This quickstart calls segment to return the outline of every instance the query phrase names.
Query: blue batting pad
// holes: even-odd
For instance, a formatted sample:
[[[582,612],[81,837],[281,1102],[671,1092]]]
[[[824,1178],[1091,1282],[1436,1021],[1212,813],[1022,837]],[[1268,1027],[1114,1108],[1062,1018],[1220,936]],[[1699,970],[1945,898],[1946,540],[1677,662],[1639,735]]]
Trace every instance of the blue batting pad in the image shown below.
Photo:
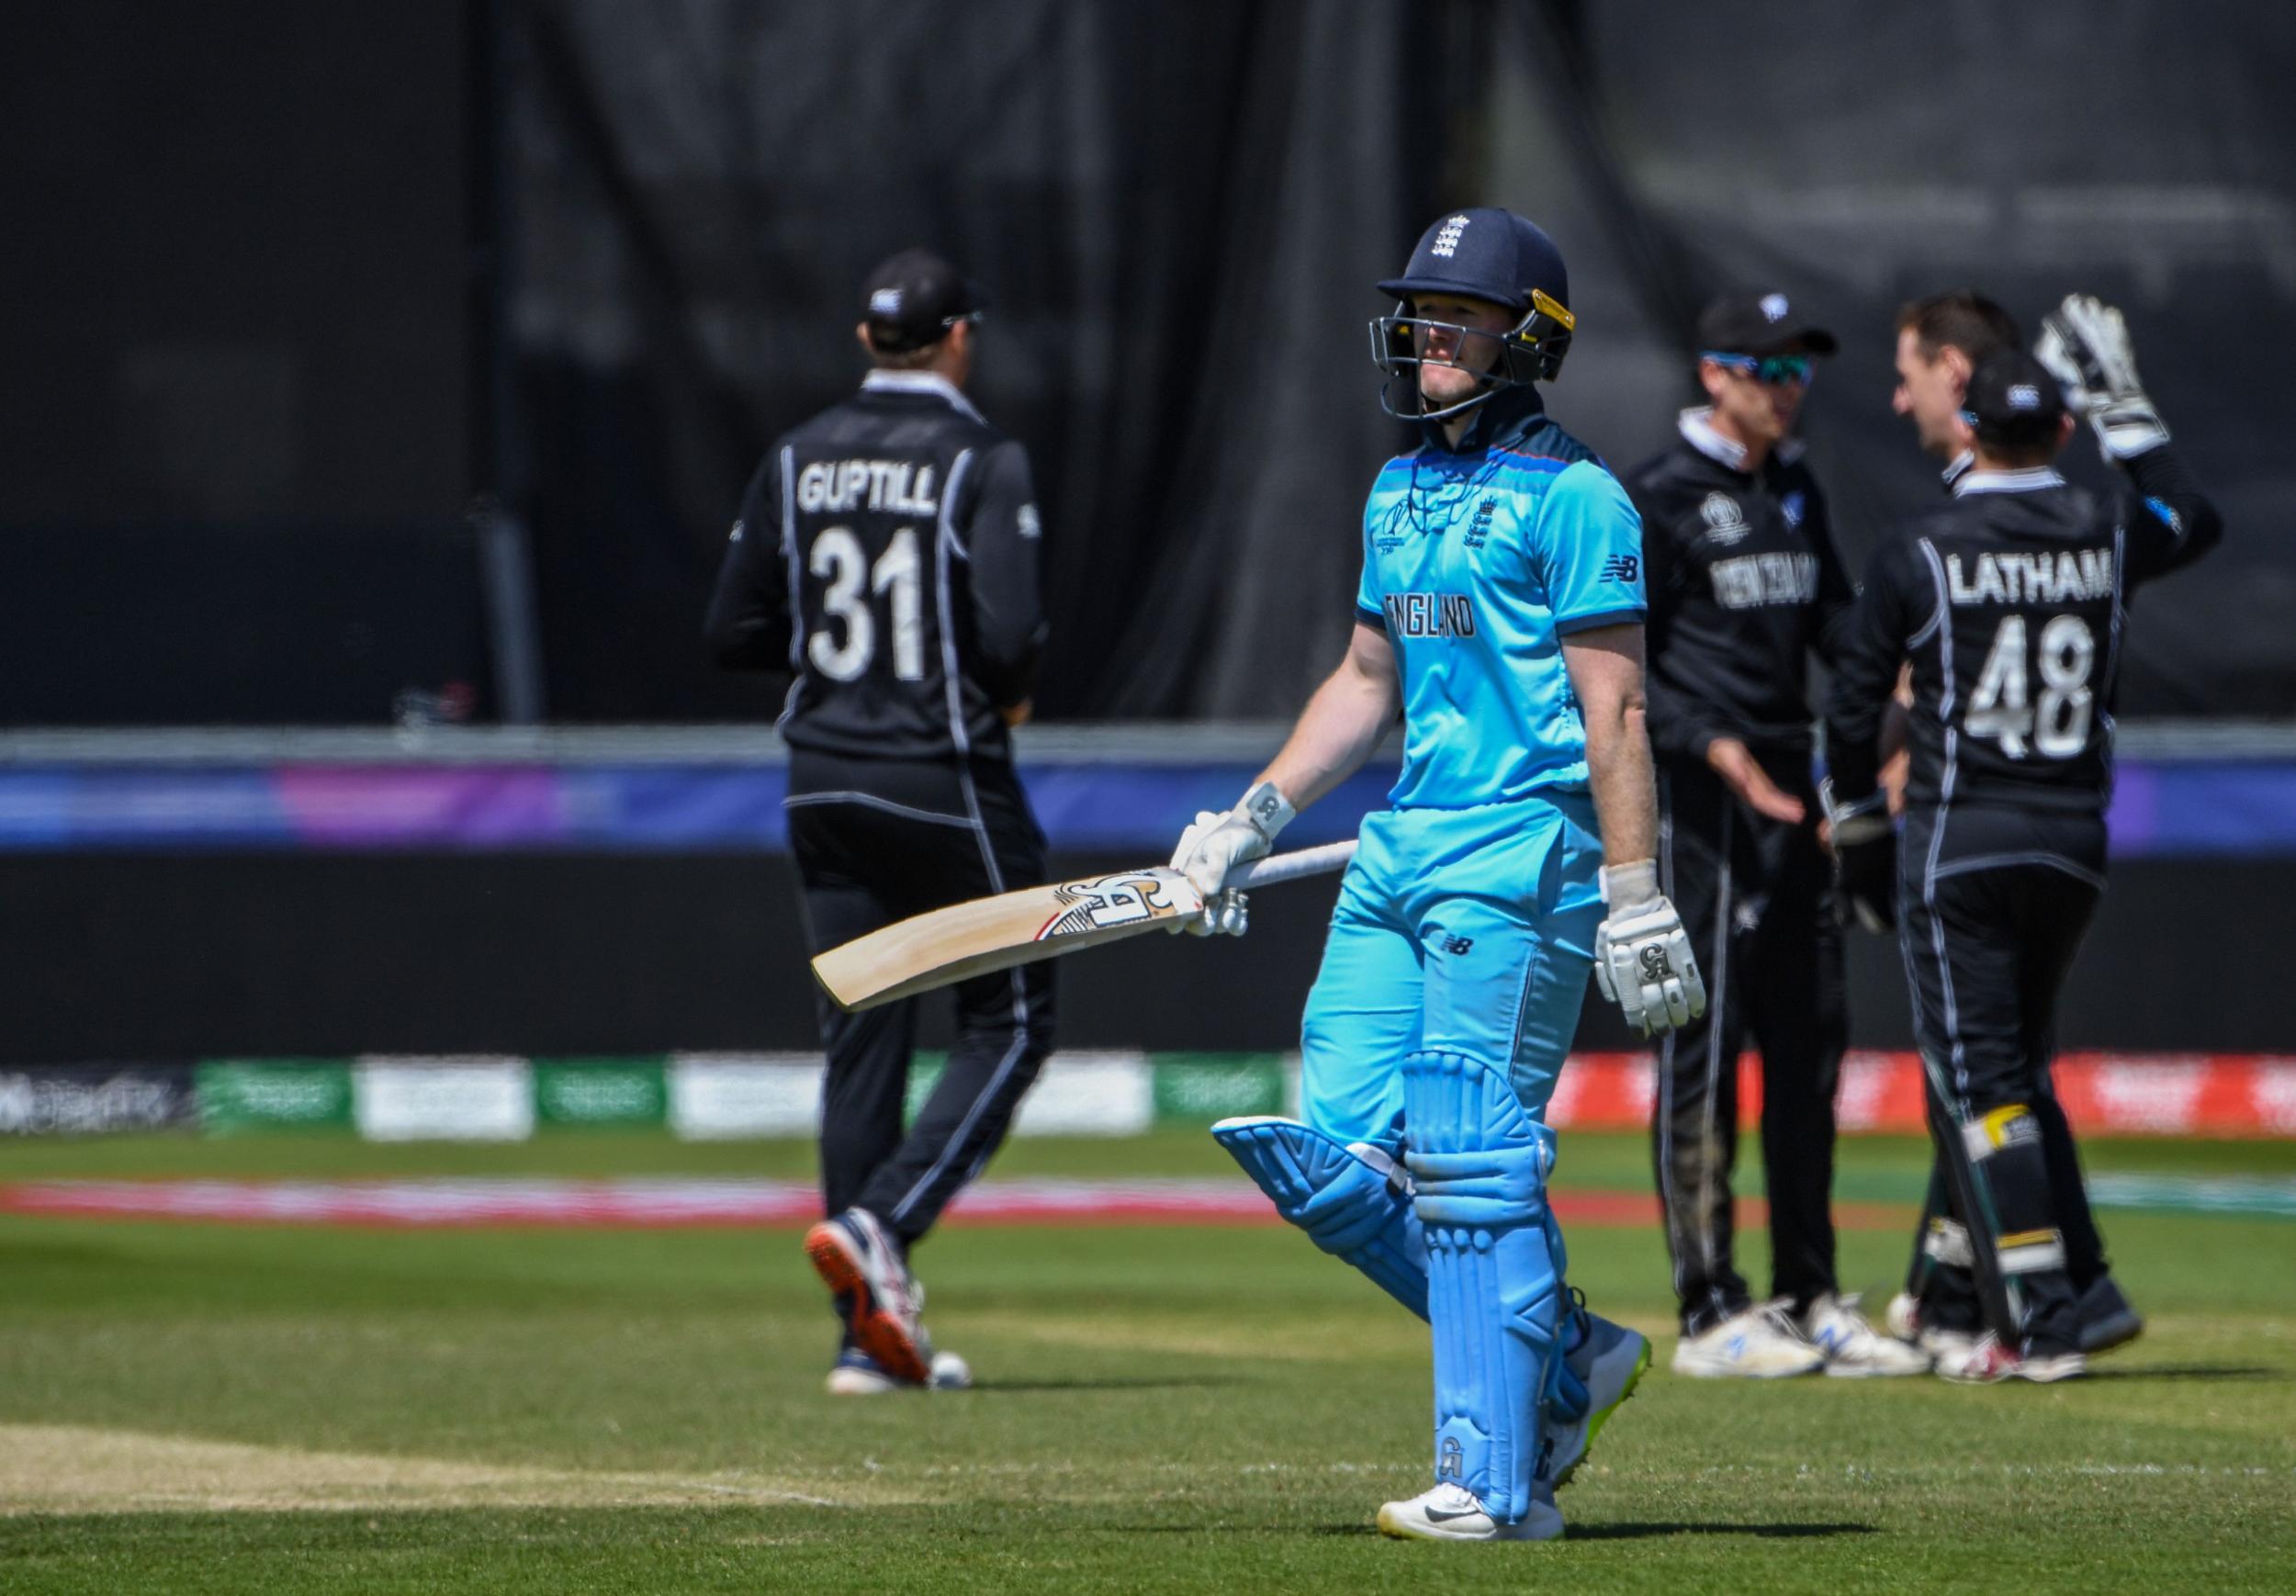
[[[1564,1294],[1548,1235],[1545,1181],[1552,1161],[1553,1134],[1526,1115],[1504,1070],[1457,1053],[1419,1051],[1404,1060],[1406,1163],[1415,1179],[1415,1208],[1424,1227],[1435,1368],[1436,1479],[1462,1484],[1500,1523],[1518,1522],[1529,1510]]]
[[[1428,1318],[1426,1254],[1420,1224],[1410,1202],[1383,1170],[1335,1139],[1295,1120],[1271,1117],[1225,1118],[1211,1127],[1211,1133],[1271,1199],[1283,1218],[1302,1229],[1318,1248],[1356,1267],[1420,1319]]]

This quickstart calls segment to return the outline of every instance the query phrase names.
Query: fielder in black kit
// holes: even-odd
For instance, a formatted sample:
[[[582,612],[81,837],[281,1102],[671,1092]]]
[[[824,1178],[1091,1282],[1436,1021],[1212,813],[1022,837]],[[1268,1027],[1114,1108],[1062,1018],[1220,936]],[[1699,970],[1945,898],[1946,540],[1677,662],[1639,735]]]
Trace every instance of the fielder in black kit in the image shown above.
[[[1659,769],[1661,887],[1678,905],[1709,984],[1707,1014],[1668,1034],[1660,1050],[1653,1123],[1654,1158],[1683,1328],[1672,1363],[1676,1373],[1712,1377],[1919,1374],[1928,1360],[1874,1331],[1837,1287],[1831,1203],[1837,1076],[1848,1037],[1841,950],[1812,772],[1815,713],[1806,692],[1808,657],[1837,658],[1855,598],[1834,548],[1823,497],[1792,431],[1817,358],[1837,349],[1833,334],[1796,318],[1784,294],[1743,292],[1716,298],[1700,317],[1698,376],[1711,403],[1682,413],[1675,444],[1626,478],[1643,525],[1649,610],[1648,722]],[[1768,1183],[1774,1300],[1756,1306],[1734,1264],[1731,1175],[1737,1150],[1737,1057],[1750,1036],[1763,1059],[1761,1141]]]
[[[1953,482],[1952,500],[1882,546],[1869,569],[1851,638],[1828,699],[1829,804],[1845,892],[1885,918],[1893,905],[1912,995],[1933,1131],[1953,1219],[1968,1234],[1986,1332],[1938,1366],[1949,1378],[2057,1380],[2085,1372],[2083,1289],[2072,1271],[2065,1162],[2052,1158],[2036,1104],[2049,1098],[2057,993],[2104,887],[2114,691],[2133,592],[2201,556],[2221,538],[2221,520],[2176,455],[2138,377],[2120,312],[2077,295],[2046,318],[2037,357],[2006,347],[1977,360],[1962,399],[1975,458]],[[1875,781],[1877,727],[1902,664],[1911,662],[1914,696],[1904,837],[1895,835]],[[2067,485],[2052,466],[2074,430],[2071,411],[2083,412],[2126,481],[2102,496]]]
[[[779,728],[790,750],[787,815],[811,949],[817,952],[931,908],[1043,882],[1045,842],[1012,767],[1008,726],[1025,716],[1044,626],[1039,582],[1040,524],[1025,451],[987,423],[965,397],[977,321],[977,298],[948,263],[919,250],[892,257],[869,278],[860,337],[873,364],[859,393],[779,439],[748,486],[710,608],[707,640],[720,666],[793,675]],[[820,1143],[827,1213],[805,1242],[846,1326],[830,1390],[850,1395],[966,1381],[962,1359],[931,1350],[906,1253],[996,1151],[1053,1040],[1052,967],[1040,961],[957,985],[956,1032],[945,1070],[906,1135],[901,1125],[917,1019],[914,999],[850,1015],[818,996],[827,1060]]]
[[[2022,335],[2006,309],[1971,288],[1935,292],[1908,302],[1897,312],[1894,359],[1898,383],[1892,408],[1912,424],[1922,450],[1945,463],[1941,484],[1946,494],[1975,462],[1975,439],[1962,404],[1975,364],[1997,350],[2022,346]],[[1964,1365],[1985,1326],[1969,1234],[1949,1213],[1946,1173],[1941,1161],[1933,1168],[1904,1288],[1889,1304],[1886,1319],[1891,1333],[1916,1344],[1949,1370]],[[2069,1122],[2054,1092],[2043,1092],[2031,1105],[2046,1154],[2072,1281],[2081,1295],[2081,1349],[2093,1356],[2125,1344],[2143,1332],[2144,1321],[2114,1282],[2089,1208]],[[1863,896],[1869,911],[1886,908],[1895,882],[1885,879]],[[1900,685],[1899,701],[1909,700],[1909,688]]]

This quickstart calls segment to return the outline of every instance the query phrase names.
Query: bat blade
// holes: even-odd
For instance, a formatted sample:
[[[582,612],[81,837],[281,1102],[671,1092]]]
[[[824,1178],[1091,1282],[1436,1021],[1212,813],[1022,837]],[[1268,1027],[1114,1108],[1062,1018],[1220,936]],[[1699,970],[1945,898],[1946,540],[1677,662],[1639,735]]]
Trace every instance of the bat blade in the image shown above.
[[[1158,867],[1082,878],[962,903],[908,918],[826,951],[812,961],[816,976],[839,1006],[851,1013],[986,973],[1164,928],[1201,913],[1205,905],[1192,885],[1178,872]]]
[[[841,1008],[853,1013],[987,973],[1176,926],[1204,912],[1204,902],[1186,877],[1165,867],[1150,867],[1032,887],[929,911],[827,950],[811,961],[815,975]],[[1258,860],[1228,877],[1238,887],[1269,884],[1345,869],[1355,843],[1340,842]]]

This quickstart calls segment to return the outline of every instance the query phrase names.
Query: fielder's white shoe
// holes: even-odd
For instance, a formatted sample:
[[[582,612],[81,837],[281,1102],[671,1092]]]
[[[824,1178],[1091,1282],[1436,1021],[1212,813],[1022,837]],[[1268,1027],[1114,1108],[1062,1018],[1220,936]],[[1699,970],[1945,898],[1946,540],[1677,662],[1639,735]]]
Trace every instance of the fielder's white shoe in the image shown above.
[[[832,1293],[844,1318],[850,1341],[892,1379],[912,1385],[925,1385],[932,1378],[932,1347],[921,1321],[924,1291],[910,1274],[897,1246],[873,1214],[856,1207],[811,1227],[803,1242],[808,1259]]]
[[[2087,1374],[2087,1357],[2077,1350],[2051,1354],[2029,1354],[2021,1356],[2004,1346],[1992,1332],[1975,1339],[1966,1354],[1938,1360],[1937,1374],[1956,1383],[1995,1383],[2007,1379],[2020,1379],[2035,1383],[2054,1383]]]
[[[951,1351],[937,1350],[932,1354],[929,1384],[934,1390],[955,1390],[969,1389],[973,1383],[972,1372],[966,1360]]]
[[[1543,1485],[1536,1487],[1529,1512],[1517,1523],[1504,1524],[1491,1519],[1478,1498],[1458,1484],[1446,1482],[1415,1498],[1384,1504],[1378,1512],[1378,1527],[1383,1534],[1395,1538],[1459,1541],[1539,1541],[1561,1537],[1565,1525],[1549,1489]]]
[[[1786,1304],[1776,1301],[1752,1306],[1699,1334],[1684,1336],[1676,1345],[1671,1366],[1675,1374],[1696,1377],[1776,1378],[1817,1373],[1826,1366],[1825,1354],[1802,1337]]]
[[[828,1393],[842,1396],[868,1396],[921,1388],[914,1383],[895,1379],[865,1354],[849,1347],[840,1355],[827,1380]],[[967,1361],[953,1352],[937,1349],[932,1355],[929,1386],[933,1390],[959,1390],[970,1388],[973,1377]]]
[[[1926,1326],[1921,1322],[1919,1298],[1901,1291],[1893,1297],[1886,1309],[1885,1321],[1891,1337],[1910,1344],[1928,1356],[1934,1370],[1941,1371],[1947,1362],[1964,1363],[1973,1354],[1978,1337],[1972,1333]]]
[[[1933,1357],[1905,1340],[1881,1335],[1859,1310],[1859,1298],[1829,1294],[1817,1299],[1803,1317],[1802,1329],[1806,1337],[1825,1357],[1825,1374],[1839,1377],[1878,1377],[1913,1376],[1930,1372]]]
[[[833,1396],[873,1396],[912,1388],[888,1375],[871,1357],[856,1349],[848,1349],[841,1353],[827,1379],[827,1389]]]
[[[1593,1314],[1581,1304],[1572,1318],[1578,1343],[1564,1354],[1566,1363],[1587,1388],[1590,1398],[1586,1412],[1574,1422],[1549,1421],[1547,1425],[1545,1471],[1554,1490],[1566,1487],[1589,1453],[1608,1419],[1631,1395],[1652,1362],[1651,1347],[1646,1336]]]

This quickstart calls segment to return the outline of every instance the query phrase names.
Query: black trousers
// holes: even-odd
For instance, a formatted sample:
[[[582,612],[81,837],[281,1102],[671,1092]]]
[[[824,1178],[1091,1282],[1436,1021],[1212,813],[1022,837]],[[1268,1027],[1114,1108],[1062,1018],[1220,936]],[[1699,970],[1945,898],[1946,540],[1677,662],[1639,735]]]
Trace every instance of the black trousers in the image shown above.
[[[2104,888],[2104,826],[2099,817],[1979,805],[1910,810],[1900,845],[1899,937],[1912,999],[1937,1163],[1931,1199],[1968,1234],[1971,1267],[1925,1265],[1918,1250],[1914,1278],[1930,1321],[1969,1330],[1972,1314],[2010,1346],[2054,1353],[2078,1345],[2077,1294],[2104,1271],[2103,1248],[2086,1201],[2074,1140],[2051,1083],[2059,992]]]
[[[902,1123],[919,1003],[941,998],[911,998],[849,1016],[818,993],[819,1023],[827,1059],[819,1140],[826,1209],[867,1208],[906,1245],[924,1236],[959,1189],[975,1176],[1002,1142],[1016,1109],[1053,1043],[1054,1006],[1051,966],[1041,962],[965,981],[950,990],[957,1026],[945,1069],[906,1134]],[[810,947],[816,953],[912,915],[1045,881],[1044,839],[1009,764],[1000,760],[953,762],[859,759],[795,750],[792,755],[787,814]]]
[[[1835,1133],[1834,1099],[1848,1032],[1840,933],[1834,918],[1830,865],[1817,838],[1818,809],[1805,753],[1763,758],[1772,780],[1805,803],[1806,820],[1795,826],[1763,817],[1742,806],[1704,762],[1663,759],[1660,769],[1661,884],[1681,915],[1709,993],[1705,1018],[1667,1034],[1660,1046],[1653,1123],[1654,1163],[1683,1330],[1696,1334],[1750,1305],[1747,1283],[1734,1267],[1731,1176],[1737,1151],[1737,1060],[1750,1036],[1762,1060],[1761,1144],[1768,1184],[1773,1293],[1804,1307],[1835,1287],[1835,1242],[1830,1208]]]

